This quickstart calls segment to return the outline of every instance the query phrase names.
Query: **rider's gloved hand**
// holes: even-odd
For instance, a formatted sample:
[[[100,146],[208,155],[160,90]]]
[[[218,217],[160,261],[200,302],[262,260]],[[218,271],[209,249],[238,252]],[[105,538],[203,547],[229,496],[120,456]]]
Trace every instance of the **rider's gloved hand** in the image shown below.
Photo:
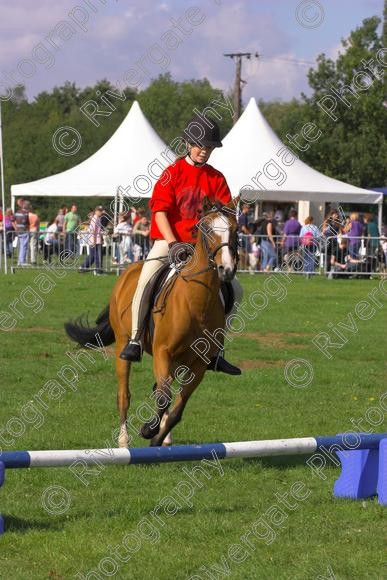
[[[174,242],[169,243],[169,251],[168,255],[170,263],[177,265],[180,265],[186,262],[193,253],[194,249],[191,245],[183,242],[174,241]]]

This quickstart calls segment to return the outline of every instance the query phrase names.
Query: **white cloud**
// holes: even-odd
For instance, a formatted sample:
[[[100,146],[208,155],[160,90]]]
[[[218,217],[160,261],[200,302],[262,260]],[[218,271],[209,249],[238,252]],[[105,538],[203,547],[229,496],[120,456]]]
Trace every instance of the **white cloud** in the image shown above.
[[[102,78],[107,78],[114,82],[121,78],[126,70],[138,67],[138,62],[142,57],[154,77],[166,70],[162,65],[148,62],[148,52],[154,43],[164,46],[160,36],[168,30],[178,31],[171,22],[170,18],[180,19],[192,5],[171,0],[133,0],[129,3],[108,2],[104,5],[94,1],[99,13],[90,11],[87,34],[79,30],[70,40],[62,42],[58,51],[51,47],[56,60],[51,70],[45,70],[41,65],[35,77],[26,80],[27,91],[30,96],[69,80],[83,86]],[[260,10],[258,4],[239,0],[217,4],[213,1],[196,0],[195,5],[199,7],[205,16],[203,23],[193,26],[191,34],[178,33],[182,39],[181,45],[173,51],[169,51],[170,64],[168,68],[176,80],[207,77],[213,85],[223,90],[231,88],[234,82],[235,66],[231,59],[225,58],[222,53],[238,51],[248,51],[293,58],[297,39],[281,25],[273,10]],[[49,48],[45,38],[61,19],[70,22],[68,14],[76,5],[73,0],[63,0],[55,4],[50,0],[13,0],[0,10],[0,70],[14,68],[21,58],[31,58],[31,51],[40,41]],[[306,88],[306,76],[307,68],[261,60],[243,61],[242,78],[249,81],[244,90],[244,99],[252,95],[268,99],[272,97],[287,99],[297,95]]]
[[[330,48],[327,52],[327,57],[335,61],[336,61],[338,57],[342,54],[344,54],[346,50],[343,46],[341,42],[340,43]]]

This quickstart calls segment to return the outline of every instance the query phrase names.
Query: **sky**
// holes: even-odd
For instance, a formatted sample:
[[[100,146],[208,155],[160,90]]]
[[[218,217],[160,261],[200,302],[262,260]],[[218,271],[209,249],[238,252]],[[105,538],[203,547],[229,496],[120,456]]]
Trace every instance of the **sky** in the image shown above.
[[[317,56],[322,53],[334,58],[340,49],[342,40],[366,18],[383,13],[383,0],[125,0],[0,0],[0,94],[4,100],[15,84],[24,83],[30,100],[39,93],[70,81],[83,88],[105,78],[120,87],[128,83],[142,91],[152,78],[169,71],[175,80],[200,79],[207,77],[213,86],[226,91],[234,84],[235,64],[223,53],[238,52],[258,52],[260,56],[243,62],[242,79],[247,81],[243,91],[244,104],[252,96],[266,100],[279,99],[286,101],[308,91],[307,72],[311,64],[289,64],[286,60],[314,63]]]

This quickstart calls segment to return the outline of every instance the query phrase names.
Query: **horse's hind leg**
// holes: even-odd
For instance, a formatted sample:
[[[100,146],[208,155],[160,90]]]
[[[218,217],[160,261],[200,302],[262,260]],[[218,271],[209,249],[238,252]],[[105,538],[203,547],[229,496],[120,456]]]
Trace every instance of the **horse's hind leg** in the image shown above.
[[[127,416],[130,403],[129,378],[131,362],[120,359],[119,355],[126,343],[126,336],[121,340],[117,340],[115,349],[116,353],[116,371],[118,379],[117,405],[119,410],[120,418],[120,431],[118,439],[118,443],[119,447],[128,447],[129,439],[127,429]]]

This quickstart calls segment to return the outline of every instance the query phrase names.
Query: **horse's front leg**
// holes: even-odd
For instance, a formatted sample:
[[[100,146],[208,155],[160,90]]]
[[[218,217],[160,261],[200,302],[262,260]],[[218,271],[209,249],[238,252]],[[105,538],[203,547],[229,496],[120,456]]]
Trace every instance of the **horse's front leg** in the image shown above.
[[[208,366],[200,359],[193,364],[190,369],[193,379],[187,384],[181,386],[176,396],[175,403],[165,419],[162,423],[158,432],[152,439],[151,446],[162,446],[166,438],[170,433],[174,426],[181,420],[184,409],[192,393],[201,382]]]
[[[117,401],[120,417],[120,430],[118,440],[119,447],[128,447],[129,439],[127,429],[127,420],[128,410],[130,403],[129,378],[130,370],[130,362],[119,358],[120,353],[126,344],[126,335],[123,340],[118,340],[115,347],[116,355],[116,370],[118,381]]]
[[[172,381],[172,376],[167,377],[161,376],[158,381],[154,384],[152,397],[155,401],[156,405],[156,414],[143,424],[140,432],[143,438],[149,439],[153,438],[159,431],[161,427],[165,424],[166,416],[168,416],[168,410],[171,400],[171,392],[170,385]]]
[[[172,433],[169,431],[164,439],[162,446],[168,446],[172,445]],[[160,429],[163,430],[165,426],[169,416],[169,411],[167,408],[162,418],[160,426]]]
[[[157,408],[156,421],[157,429],[152,432],[148,429],[148,436],[150,435],[153,437],[159,429],[163,429],[168,418],[169,414],[169,407],[171,396],[170,383],[164,384],[162,390],[157,391],[157,383],[155,383],[153,387],[153,393],[152,397],[156,398],[157,404]],[[163,445],[167,446],[172,444],[172,434],[168,433],[164,440]],[[163,395],[160,395],[162,391]]]

